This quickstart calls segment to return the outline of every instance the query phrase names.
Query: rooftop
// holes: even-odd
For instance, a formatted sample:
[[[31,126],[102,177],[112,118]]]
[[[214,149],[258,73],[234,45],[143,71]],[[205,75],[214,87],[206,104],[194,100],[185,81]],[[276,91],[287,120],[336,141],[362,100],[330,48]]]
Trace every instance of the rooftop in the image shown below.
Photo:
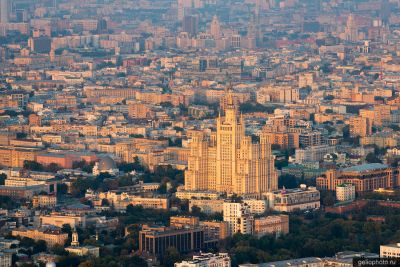
[[[367,164],[357,165],[343,169],[343,171],[348,172],[364,172],[388,168],[388,165],[379,163],[369,163]]]
[[[323,261],[321,258],[313,257],[309,257],[307,258],[303,258],[288,260],[265,263],[262,263],[257,265],[253,264],[247,264],[249,265],[243,264],[239,265],[242,267],[248,266],[269,267],[277,267],[292,266],[296,266],[300,265],[305,266],[306,264],[310,264],[310,266],[316,263],[319,263]]]

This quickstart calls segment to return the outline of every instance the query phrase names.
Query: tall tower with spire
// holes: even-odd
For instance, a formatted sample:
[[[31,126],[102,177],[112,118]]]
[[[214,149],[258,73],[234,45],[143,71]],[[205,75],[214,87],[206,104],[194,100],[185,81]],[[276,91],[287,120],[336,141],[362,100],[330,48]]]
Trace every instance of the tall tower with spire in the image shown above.
[[[210,33],[213,37],[215,40],[219,40],[221,37],[221,30],[220,23],[217,17],[218,16],[214,16],[212,21],[211,24],[210,29]]]
[[[218,116],[216,123],[216,131],[207,136],[203,131],[193,135],[190,146],[191,151],[188,162],[188,168],[185,173],[185,190],[208,190],[221,192],[234,193],[240,195],[257,195],[277,189],[277,175],[274,165],[274,159],[271,152],[271,147],[265,138],[260,138],[260,142],[253,142],[251,137],[245,135],[245,125],[243,117],[238,110],[238,106],[235,102],[231,87],[229,86],[226,91],[226,102],[224,116]]]

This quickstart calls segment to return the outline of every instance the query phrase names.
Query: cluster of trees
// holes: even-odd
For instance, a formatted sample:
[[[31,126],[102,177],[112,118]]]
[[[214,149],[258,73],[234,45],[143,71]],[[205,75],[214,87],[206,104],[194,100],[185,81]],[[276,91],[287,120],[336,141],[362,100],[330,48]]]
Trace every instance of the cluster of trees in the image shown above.
[[[36,171],[43,171],[55,173],[60,170],[62,169],[59,165],[55,163],[51,163],[48,165],[43,165],[35,161],[31,161],[28,160],[24,161],[23,168],[27,170]]]
[[[276,108],[276,106],[267,106],[260,104],[256,102],[245,102],[240,105],[240,111],[243,113],[263,112],[268,113],[273,113],[273,112]]]
[[[10,197],[6,196],[0,196],[0,209],[5,209],[9,210],[14,209],[18,207],[18,205],[16,201]]]
[[[87,189],[99,190],[105,192],[105,191],[114,190],[118,188],[119,186],[123,186],[132,185],[132,177],[128,175],[126,176],[121,176],[117,178],[106,172],[107,173],[101,173],[96,177],[77,178],[72,184],[71,190],[71,194],[75,197],[82,197],[85,193]]]
[[[84,160],[80,161],[77,161],[73,162],[72,167],[74,169],[79,169],[83,171],[88,173],[92,173],[93,169],[95,163],[93,162],[87,162]]]
[[[154,182],[161,183],[160,190],[159,188],[159,193],[167,193],[167,184],[171,185],[172,189],[175,188],[179,184],[183,184],[184,182],[184,173],[182,170],[178,170],[174,168],[170,165],[165,165],[167,166],[157,166],[153,172],[147,171],[143,174],[142,178],[144,182]]]
[[[22,248],[19,253],[23,253],[29,255],[37,254],[38,253],[47,251],[47,245],[45,241],[41,240],[36,241],[30,238],[24,237],[20,239],[20,247]]]

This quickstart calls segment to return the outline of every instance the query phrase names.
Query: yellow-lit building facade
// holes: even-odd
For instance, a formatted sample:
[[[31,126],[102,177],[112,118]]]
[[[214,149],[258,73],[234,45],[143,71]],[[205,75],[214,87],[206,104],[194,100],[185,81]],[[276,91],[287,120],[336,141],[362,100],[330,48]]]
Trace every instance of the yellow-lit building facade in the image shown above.
[[[185,174],[185,190],[191,191],[196,190],[205,190],[232,193],[240,195],[257,195],[277,189],[277,173],[274,167],[274,159],[271,152],[271,147],[266,138],[262,136],[259,142],[253,142],[251,137],[245,135],[245,127],[243,117],[239,115],[231,93],[232,92],[228,91],[227,102],[225,109],[225,117],[220,116],[217,120],[217,130],[209,135],[202,133],[193,134],[190,146],[190,154],[188,160],[188,168]]]

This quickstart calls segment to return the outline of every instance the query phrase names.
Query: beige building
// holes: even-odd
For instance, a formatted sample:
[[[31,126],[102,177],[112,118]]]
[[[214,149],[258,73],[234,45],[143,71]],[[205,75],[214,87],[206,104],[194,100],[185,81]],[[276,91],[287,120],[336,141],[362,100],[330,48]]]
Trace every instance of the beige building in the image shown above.
[[[207,214],[211,214],[219,212],[223,212],[223,206],[224,200],[222,199],[189,199],[189,210],[191,211],[193,207],[198,207],[202,212]]]
[[[363,137],[368,136],[372,134],[372,124],[371,119],[363,117],[354,117],[350,118],[349,123],[350,134],[353,138],[358,136]]]
[[[53,213],[49,215],[42,215],[39,217],[40,223],[40,225],[52,225],[61,228],[64,224],[68,224],[72,227],[70,228],[82,227],[86,227],[86,216],[84,215],[75,215],[65,214]]]
[[[278,235],[285,234],[289,233],[289,216],[287,215],[278,215],[276,216],[269,216],[257,218],[254,221],[254,235],[258,237],[259,238],[265,235],[270,234],[274,234]]]
[[[212,199],[214,200],[220,198],[222,194],[218,192],[214,191],[199,190],[193,191],[192,190],[188,191],[178,188],[178,190],[175,194],[176,197],[180,199],[188,199],[186,200],[195,199]]]
[[[277,175],[274,165],[274,159],[271,152],[271,145],[262,137],[259,143],[252,143],[251,137],[245,135],[245,127],[243,118],[239,115],[230,91],[228,91],[227,102],[225,110],[225,117],[219,117],[217,120],[217,131],[208,135],[201,133],[193,135],[190,145],[191,152],[188,161],[188,169],[185,173],[185,190],[207,190],[232,193],[240,195],[257,195],[277,189]]]
[[[380,257],[385,258],[400,258],[400,243],[397,243],[395,244],[381,245],[380,248]]]
[[[302,185],[301,188],[295,189],[284,189],[272,192],[267,193],[266,196],[269,201],[269,207],[277,211],[284,212],[291,212],[295,211],[316,209],[320,208],[320,192],[314,187],[308,187],[308,188],[304,185]]]
[[[57,204],[57,197],[54,195],[37,195],[32,198],[32,203],[33,207],[55,207]]]
[[[59,229],[45,228],[47,229],[16,229],[12,231],[12,236],[17,236],[30,238],[36,240],[34,241],[42,240],[46,241],[47,245],[51,247],[55,245],[64,245],[65,243],[68,239],[68,234],[63,232]]]

